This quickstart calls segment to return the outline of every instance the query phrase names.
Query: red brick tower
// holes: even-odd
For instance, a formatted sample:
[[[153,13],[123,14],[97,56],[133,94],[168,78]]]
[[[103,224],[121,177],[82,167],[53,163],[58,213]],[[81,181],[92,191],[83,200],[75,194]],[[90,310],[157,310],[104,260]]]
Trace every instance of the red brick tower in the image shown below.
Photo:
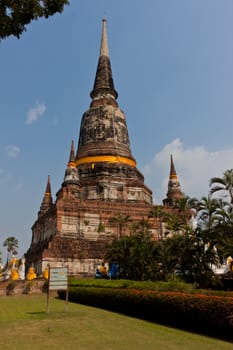
[[[144,184],[144,177],[136,167],[136,162],[131,152],[126,119],[123,111],[119,108],[116,100],[118,96],[114,86],[108,47],[106,28],[106,21],[104,18],[102,29],[102,35],[99,60],[93,89],[90,95],[92,99],[90,107],[83,115],[81,124],[77,154],[76,159],[80,180],[85,190],[85,199],[92,199],[117,200],[145,202],[152,205],[152,193]]]
[[[50,178],[49,180],[48,199],[46,194],[36,221],[32,227],[32,241],[26,256],[27,266],[34,265],[39,275],[49,264],[56,267],[68,265],[70,274],[85,276],[94,275],[96,267],[101,263],[107,244],[117,237],[130,234],[130,224],[146,219],[153,206],[152,201],[152,192],[144,183],[144,178],[136,166],[136,162],[131,152],[125,115],[118,105],[117,100],[118,95],[115,89],[114,84],[108,50],[106,27],[106,20],[103,20],[100,52],[94,85],[90,95],[91,101],[89,109],[84,113],[81,123],[78,146],[76,156],[74,149],[74,142],[72,141],[69,159],[62,184],[56,195],[55,204],[51,200]],[[130,218],[130,222],[119,228],[112,218]],[[156,221],[151,233],[156,235]]]
[[[181,191],[180,183],[177,175],[176,172],[173,160],[173,156],[171,154],[170,159],[170,174],[168,184],[168,189],[167,196],[163,201],[164,206],[168,207],[170,206],[174,206],[176,203],[176,201],[184,197],[183,193]]]

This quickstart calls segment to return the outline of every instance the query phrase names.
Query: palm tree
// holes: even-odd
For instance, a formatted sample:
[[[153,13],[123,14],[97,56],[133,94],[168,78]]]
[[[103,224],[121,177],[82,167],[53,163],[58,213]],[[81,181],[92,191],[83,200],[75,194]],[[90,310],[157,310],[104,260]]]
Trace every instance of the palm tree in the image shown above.
[[[187,224],[191,216],[195,215],[197,207],[198,200],[195,198],[190,198],[189,196],[185,195],[181,198],[176,200],[175,204],[175,208],[178,209],[178,212],[181,219],[183,220],[184,224]]]
[[[132,221],[130,225],[130,234],[131,236],[137,233],[139,228],[139,223],[134,221]]]
[[[209,229],[214,226],[214,225],[216,222],[216,209],[219,208],[220,201],[216,199],[212,199],[209,195],[208,197],[202,197],[202,198],[197,204],[197,211],[198,217],[201,221],[204,226],[205,229]]]
[[[211,247],[217,248],[219,258],[222,260],[228,256],[232,254],[233,244],[233,208],[232,204],[220,198],[221,199],[212,198],[210,196],[206,197],[203,197],[198,204],[197,211],[197,215],[199,219],[199,227],[201,231],[202,240]]]
[[[138,228],[139,232],[144,233],[149,233],[149,231],[151,228],[151,224],[146,219],[142,218],[138,223]]]
[[[148,218],[152,218],[155,219],[158,227],[158,240],[160,240],[162,238],[163,234],[163,225],[162,227],[163,220],[166,215],[163,210],[163,206],[159,205],[155,205],[151,210],[148,215]]]
[[[117,263],[119,266],[119,271],[121,278],[124,278],[129,279],[131,275],[131,270],[130,265],[131,267],[130,251],[130,247],[129,240],[132,238],[130,237],[125,236],[118,239],[116,239],[107,247],[104,258],[106,261],[113,262]]]
[[[155,218],[157,219],[162,217],[163,215],[163,206],[159,205],[155,205],[150,211],[148,215],[148,218]]]
[[[112,224],[116,225],[118,228],[118,233],[119,237],[122,237],[124,232],[124,229],[128,222],[130,218],[130,216],[126,214],[118,213],[116,216],[112,217],[109,218],[109,223]]]
[[[186,212],[188,210],[192,209],[196,209],[197,203],[197,199],[195,198],[190,198],[189,196],[185,195],[181,198],[176,200],[175,207],[177,208],[182,212]]]
[[[216,264],[217,256],[212,246],[205,250],[206,243],[208,243],[202,235],[202,231],[198,228],[192,236],[187,231],[182,235],[173,235],[172,237],[166,238],[163,242],[163,248],[161,257],[163,265],[163,269],[166,279],[166,274],[179,272],[181,278],[186,281],[193,282],[200,287],[211,286],[214,281],[214,276],[210,266],[212,264]]]
[[[14,237],[9,237],[3,242],[3,246],[7,248],[7,263],[9,262],[10,258],[13,254],[17,254],[17,250],[15,249],[17,249],[19,244],[18,240]]]
[[[215,211],[216,215],[216,218],[218,222],[218,224],[221,223],[227,224],[233,222],[233,206],[228,202],[221,200],[223,199],[218,199],[217,202],[218,204]]]
[[[125,236],[113,241],[106,251],[105,259],[111,262],[118,262],[120,269],[120,277],[122,278],[134,280],[144,280],[149,279],[153,280],[157,279],[159,272],[159,267],[157,259],[158,253],[158,247],[157,243],[153,240],[148,232],[138,232],[132,236]]]
[[[224,206],[220,207],[216,209],[216,224],[214,228],[216,239],[216,243],[215,243],[218,250],[219,255],[223,258],[225,258],[230,255],[232,255],[233,249],[233,206],[229,203],[225,202]]]
[[[227,193],[230,197],[231,204],[233,204],[233,169],[228,169],[223,173],[223,177],[222,178],[216,177],[211,178],[210,181],[210,193],[211,195],[215,193],[220,191],[221,192]]]
[[[184,233],[187,228],[187,225],[180,216],[172,214],[171,214],[167,216],[166,221],[166,229],[169,230],[165,233],[169,234],[171,233],[173,234],[177,234]]]

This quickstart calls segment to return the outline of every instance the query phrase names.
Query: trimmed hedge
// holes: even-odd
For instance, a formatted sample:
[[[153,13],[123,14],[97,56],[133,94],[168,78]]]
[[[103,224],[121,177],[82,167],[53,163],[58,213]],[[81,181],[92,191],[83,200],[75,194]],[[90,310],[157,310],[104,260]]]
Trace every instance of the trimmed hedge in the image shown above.
[[[112,279],[114,280],[106,279],[80,279],[72,277],[69,280],[69,286],[84,287],[90,287],[113,288],[121,288],[119,289],[128,288],[142,290],[149,290],[172,291],[183,291],[191,293],[196,290],[194,285],[183,282],[178,279],[173,279],[169,281],[138,281],[129,280],[121,279]],[[232,295],[233,297],[233,292]]]
[[[121,313],[155,322],[212,336],[226,339],[233,340],[233,326],[230,324],[228,316],[233,315],[233,298],[229,297],[213,296],[209,296],[201,294],[193,294],[177,292],[165,292],[144,290],[126,289],[100,288],[90,287],[71,287],[69,290],[69,299],[70,301],[101,308]],[[65,299],[65,292],[60,291],[59,296]]]
[[[69,286],[82,287],[89,287],[112,288],[125,289],[150,290],[168,292],[168,291],[181,292],[196,294],[215,295],[233,297],[233,292],[231,291],[216,290],[204,289],[197,289],[195,285],[190,283],[186,283],[182,281],[178,278],[174,278],[168,281],[138,281],[119,279],[115,280],[105,279],[100,279],[82,278],[80,279],[72,277],[69,280]]]

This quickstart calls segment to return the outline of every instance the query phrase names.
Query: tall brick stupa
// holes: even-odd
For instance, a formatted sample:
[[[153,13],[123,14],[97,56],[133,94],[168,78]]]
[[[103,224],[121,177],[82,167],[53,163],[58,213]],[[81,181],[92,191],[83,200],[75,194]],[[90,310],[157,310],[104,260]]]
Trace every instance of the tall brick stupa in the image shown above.
[[[75,152],[75,144],[72,140],[70,153],[63,181],[54,202],[52,198],[50,179],[49,177],[38,215],[37,219],[32,227],[32,239],[30,247],[26,254],[27,266],[34,265],[37,273],[41,274],[49,263],[51,267],[68,266],[70,275],[87,276],[93,276],[97,266],[102,262],[107,244],[114,239],[131,233],[132,224],[147,218],[153,206],[152,199],[152,191],[145,185],[143,176],[137,168],[136,161],[131,152],[128,131],[125,114],[119,107],[117,101],[118,94],[114,85],[108,47],[106,24],[105,18],[102,24],[102,32],[99,59],[93,88],[90,94],[91,100],[89,108],[83,115],[81,123],[77,151]],[[156,236],[157,232],[156,221],[151,227],[151,234]],[[125,224],[120,224],[120,220],[125,218]]]

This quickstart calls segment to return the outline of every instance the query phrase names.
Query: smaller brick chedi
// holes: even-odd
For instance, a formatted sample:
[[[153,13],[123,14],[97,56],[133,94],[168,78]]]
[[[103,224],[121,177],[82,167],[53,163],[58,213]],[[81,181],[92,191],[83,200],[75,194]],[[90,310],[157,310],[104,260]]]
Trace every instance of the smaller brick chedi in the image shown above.
[[[102,23],[102,33],[99,58],[93,89],[90,94],[91,100],[89,108],[83,115],[81,122],[77,151],[75,152],[74,140],[72,141],[68,163],[65,172],[64,179],[54,202],[52,198],[50,177],[48,177],[46,188],[38,214],[37,219],[32,227],[32,240],[26,255],[27,266],[34,266],[37,274],[41,274],[47,267],[48,263],[53,267],[68,266],[70,275],[85,276],[94,275],[96,268],[103,259],[106,245],[114,239],[131,233],[132,224],[147,218],[153,206],[152,191],[144,184],[144,177],[137,168],[136,161],[131,152],[128,131],[125,114],[119,107],[117,101],[118,94],[115,90],[109,54],[106,27],[106,19]],[[173,205],[173,190],[169,188],[167,201],[163,202],[165,206]],[[155,238],[158,230],[156,220],[152,220],[151,233]],[[125,225],[120,224],[121,218],[125,218]],[[174,194],[177,199],[177,191]]]
[[[163,201],[164,206],[169,207],[173,206],[175,205],[177,200],[181,199],[183,196],[183,192],[182,194],[180,184],[175,168],[172,154],[170,157],[170,174],[168,184],[168,189],[167,196]]]

